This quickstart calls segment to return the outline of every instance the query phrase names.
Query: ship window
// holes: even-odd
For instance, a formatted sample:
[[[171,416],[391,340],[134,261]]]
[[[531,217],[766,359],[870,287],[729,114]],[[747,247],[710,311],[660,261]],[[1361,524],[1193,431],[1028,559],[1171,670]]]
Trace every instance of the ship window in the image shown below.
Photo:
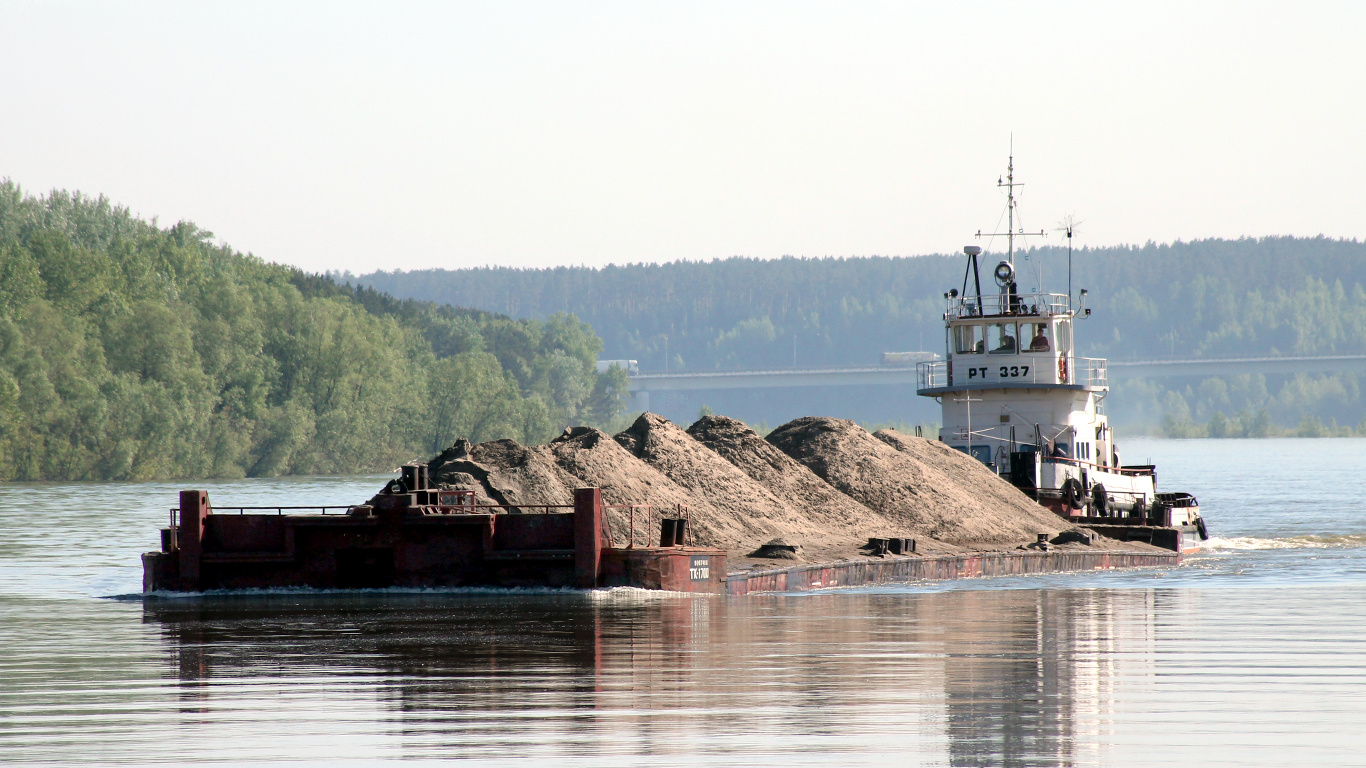
[[[987,326],[987,346],[991,354],[1013,354],[1018,352],[1016,323],[994,323]]]
[[[1057,324],[1056,343],[1055,348],[1064,352],[1070,352],[1072,348],[1072,338],[1070,321],[1064,320]]]
[[[992,461],[992,451],[990,446],[982,445],[973,445],[970,452],[968,446],[952,446],[956,450],[968,454],[985,464],[991,465]]]
[[[954,328],[955,348],[955,354],[974,354],[983,351],[983,328],[979,325],[961,325]]]
[[[1047,323],[1025,323],[1020,325],[1020,339],[1028,352],[1047,352],[1051,350],[1051,340],[1049,336]]]

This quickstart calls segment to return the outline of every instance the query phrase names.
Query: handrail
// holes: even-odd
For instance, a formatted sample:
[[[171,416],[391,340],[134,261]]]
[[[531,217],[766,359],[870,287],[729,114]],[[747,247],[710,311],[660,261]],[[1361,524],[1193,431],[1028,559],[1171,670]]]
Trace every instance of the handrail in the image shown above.
[[[521,510],[532,509],[545,510],[544,514],[553,514],[552,510],[561,510],[572,513],[576,507],[571,504],[438,504],[433,506],[442,514],[478,514],[485,510]],[[235,512],[238,516],[257,511],[275,511],[277,516],[284,516],[286,511],[301,510],[321,510],[323,514],[345,514],[360,505],[351,505],[271,506],[253,506],[211,507],[211,513]],[[635,518],[637,509],[646,510],[646,523],[644,530],[646,537],[645,547],[650,546],[652,525],[654,518],[655,505],[645,504],[619,504],[615,505],[602,505],[604,524],[607,528],[610,547],[610,526],[606,525],[607,521],[606,512],[610,510],[627,510],[630,541],[626,546],[633,549],[636,544],[636,533]],[[179,507],[169,509],[169,524],[171,528],[178,528]],[[674,512],[684,519],[690,519],[689,506],[677,504]],[[691,544],[693,533],[690,527],[685,529],[687,539]],[[343,512],[328,512],[328,510],[346,510]]]
[[[1102,465],[1091,461],[1058,456],[1042,456],[1040,460],[1044,463],[1060,463],[1074,465],[1079,468],[1086,467],[1121,475],[1135,477],[1151,475],[1155,475],[1155,469],[1150,468],[1142,469],[1132,469]]]
[[[367,505],[349,504],[351,505],[318,505],[296,506],[281,505],[265,506],[211,506],[211,514],[235,513],[239,515],[260,511],[275,511],[277,516],[283,516],[288,511],[297,511],[302,510],[319,511],[323,514],[344,515],[359,506]],[[518,504],[474,504],[472,505],[430,505],[442,510],[465,510],[477,514],[478,510],[493,509],[559,509],[574,510],[574,505]],[[174,526],[178,523],[179,508],[170,508],[170,526]],[[332,512],[328,510],[345,510],[340,512]]]
[[[649,547],[652,539],[655,517],[654,513],[657,507],[650,504],[620,504],[616,505],[603,505],[605,520],[607,510],[626,510],[628,519],[628,539],[626,549],[634,549],[637,541],[635,513],[637,509],[646,510],[646,517],[644,529],[645,537],[645,547]],[[686,520],[690,519],[690,507],[677,503],[674,507],[675,514]],[[685,530],[685,536],[690,546],[694,533],[689,525]],[[660,519],[664,516],[661,510]]]
[[[1002,294],[985,294],[980,297],[980,313],[979,310],[979,297],[956,296],[948,300],[947,316],[951,319],[1008,316],[1041,316],[1064,315],[1074,311],[1073,302],[1063,293],[1041,293],[1031,294],[1017,294],[1013,296]]]
[[[319,505],[297,506],[231,506],[227,507],[214,505],[210,508],[211,514],[218,514],[226,512],[235,511],[240,515],[246,514],[247,511],[258,511],[275,510],[277,515],[283,515],[285,510],[322,510],[322,514],[329,514],[328,510],[344,510],[348,511],[359,505],[352,504],[348,505]],[[179,507],[170,509],[171,519],[171,524],[175,526],[180,511]],[[346,514],[346,512],[330,513],[331,514]]]
[[[1103,358],[1078,357],[1067,354],[1066,377],[1060,381],[1051,381],[1053,363],[1048,363],[1041,374],[1039,365],[1032,365],[1027,379],[1010,379],[996,380],[978,379],[956,382],[962,386],[974,385],[980,388],[991,388],[1003,383],[1083,386],[1108,387],[1108,361]],[[921,362],[917,364],[917,388],[922,390],[950,386],[949,373],[951,360]],[[979,358],[986,367],[1005,365],[1017,356],[965,355],[965,361],[974,364]],[[1029,355],[1027,351],[1017,355]],[[1057,359],[1050,354],[1048,359]]]
[[[439,504],[434,506],[441,510],[468,510],[470,514],[478,514],[477,510],[494,509],[515,509],[519,510],[528,509],[566,509],[572,511],[575,505],[520,504]]]

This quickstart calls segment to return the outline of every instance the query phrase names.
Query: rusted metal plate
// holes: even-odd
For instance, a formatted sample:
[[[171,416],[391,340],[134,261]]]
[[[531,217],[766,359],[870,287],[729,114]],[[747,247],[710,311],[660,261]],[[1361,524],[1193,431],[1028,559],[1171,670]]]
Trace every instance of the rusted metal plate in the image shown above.
[[[726,581],[725,594],[735,596],[770,592],[800,591],[845,586],[935,580],[1141,567],[1168,567],[1180,564],[1182,557],[1177,553],[1075,552],[1012,552],[922,557],[893,558],[888,560],[800,566],[781,570],[728,574]]]

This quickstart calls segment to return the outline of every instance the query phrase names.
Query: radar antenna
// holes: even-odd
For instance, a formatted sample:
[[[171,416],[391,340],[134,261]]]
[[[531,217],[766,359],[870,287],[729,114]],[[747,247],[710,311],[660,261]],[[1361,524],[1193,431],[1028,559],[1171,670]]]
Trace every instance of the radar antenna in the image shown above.
[[[1013,171],[1013,136],[1012,136],[1008,170],[1004,180],[998,178],[998,187],[1008,188],[1008,222],[1007,233],[984,233],[979,229],[976,238],[1002,236],[1008,237],[1008,262],[1014,267],[1014,241],[1016,237],[1024,238],[1034,236],[1046,237],[1046,233],[1042,230],[1035,232],[1025,232],[1022,227],[1017,233],[1015,226],[1016,199],[1014,193],[1014,187],[1024,187],[1023,183],[1014,182]]]

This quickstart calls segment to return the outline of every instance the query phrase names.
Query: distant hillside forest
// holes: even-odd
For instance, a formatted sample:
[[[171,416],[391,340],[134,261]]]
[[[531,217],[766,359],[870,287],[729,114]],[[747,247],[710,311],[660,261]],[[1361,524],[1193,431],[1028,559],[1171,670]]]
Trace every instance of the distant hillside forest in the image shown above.
[[[213,244],[211,233],[184,222],[162,229],[103,199],[61,192],[34,198],[7,180],[0,184],[0,480],[127,480],[383,470],[446,447],[456,436],[541,442],[569,423],[604,423],[620,410],[625,377],[619,370],[600,377],[593,368],[603,344],[586,323],[559,313],[532,320],[392,298],[371,288],[354,289]]]
[[[338,277],[400,296],[481,308],[527,319],[569,312],[589,323],[604,341],[604,357],[638,359],[642,370],[805,367],[877,364],[883,351],[943,350],[943,292],[963,285],[965,259],[960,254],[914,257],[727,259],[718,261],[534,270],[496,268],[379,273]],[[1093,316],[1077,328],[1078,353],[1120,360],[1366,353],[1366,243],[1323,238],[1268,237],[1109,248],[1081,248],[1073,252],[1072,286],[1088,289]],[[1119,384],[1107,403],[1113,419],[1175,436],[1346,433],[1366,419],[1360,376],[1344,375],[1244,376],[1203,380],[1159,379]],[[935,405],[887,387],[828,392],[706,393],[670,403],[680,418],[704,397],[712,409],[754,421],[780,422],[813,408],[866,421],[929,421],[938,417]],[[1068,291],[1067,249],[1047,246],[1016,255],[1021,290]],[[990,292],[993,257],[984,257],[983,287]]]

